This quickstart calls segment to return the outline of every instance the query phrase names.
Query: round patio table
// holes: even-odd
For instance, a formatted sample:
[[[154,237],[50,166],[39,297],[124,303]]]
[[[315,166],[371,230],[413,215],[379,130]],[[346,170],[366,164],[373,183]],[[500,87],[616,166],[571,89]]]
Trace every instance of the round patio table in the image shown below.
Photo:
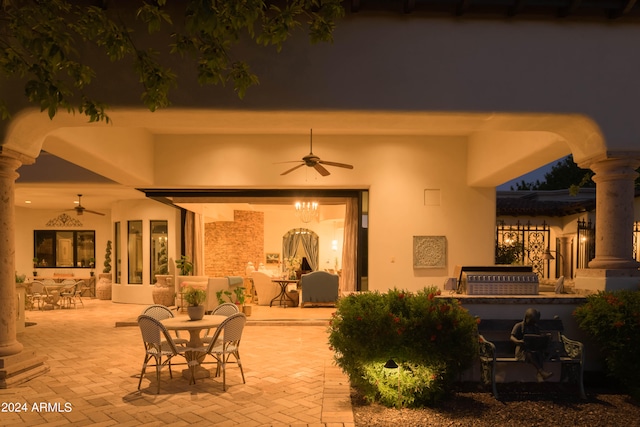
[[[204,346],[200,335],[203,329],[215,328],[227,318],[227,316],[217,315],[206,315],[200,320],[190,320],[188,316],[181,316],[160,320],[167,330],[175,330],[188,331],[190,338],[188,343],[188,347],[193,348],[198,348]],[[195,352],[187,351],[185,354],[188,361],[198,360],[198,365],[195,369],[195,379],[206,378],[210,376],[210,372],[199,364],[204,360],[205,355],[201,352]],[[191,379],[191,372],[189,368],[182,371],[183,378]]]

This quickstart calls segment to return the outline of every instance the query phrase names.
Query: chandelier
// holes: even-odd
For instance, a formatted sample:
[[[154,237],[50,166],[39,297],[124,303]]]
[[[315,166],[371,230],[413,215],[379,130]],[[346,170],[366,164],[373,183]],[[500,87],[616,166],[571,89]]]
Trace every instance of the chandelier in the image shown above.
[[[314,219],[318,217],[318,202],[296,202],[295,204],[296,216],[304,223],[309,223]]]

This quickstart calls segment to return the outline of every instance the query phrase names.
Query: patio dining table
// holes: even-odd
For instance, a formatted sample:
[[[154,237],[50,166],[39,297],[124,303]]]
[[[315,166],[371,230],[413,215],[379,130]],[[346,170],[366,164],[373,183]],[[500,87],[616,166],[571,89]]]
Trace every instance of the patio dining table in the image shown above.
[[[199,348],[203,346],[202,339],[200,335],[203,329],[215,328],[221,324],[228,317],[220,315],[209,315],[200,320],[191,320],[186,316],[181,316],[160,320],[167,330],[189,331],[189,337],[188,348]],[[201,352],[186,351],[185,354],[188,362],[195,360],[199,363],[195,370],[195,379],[198,379],[210,377],[210,372],[199,364],[204,360],[205,355]],[[189,368],[182,371],[183,378],[191,379],[191,372]]]

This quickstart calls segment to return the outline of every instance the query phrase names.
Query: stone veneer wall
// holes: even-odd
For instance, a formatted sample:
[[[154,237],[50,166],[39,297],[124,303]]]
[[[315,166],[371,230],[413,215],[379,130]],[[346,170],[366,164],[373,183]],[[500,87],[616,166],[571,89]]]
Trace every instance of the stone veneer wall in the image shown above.
[[[256,262],[264,262],[264,212],[234,211],[234,221],[228,221],[214,222],[205,224],[205,274],[210,277],[239,276],[245,276],[246,265],[250,261],[257,265]]]

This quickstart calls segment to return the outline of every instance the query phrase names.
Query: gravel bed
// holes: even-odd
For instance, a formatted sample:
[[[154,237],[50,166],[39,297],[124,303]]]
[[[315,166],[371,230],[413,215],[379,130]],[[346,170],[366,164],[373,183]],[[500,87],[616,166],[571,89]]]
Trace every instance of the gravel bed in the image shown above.
[[[627,427],[640,426],[640,406],[638,402],[610,387],[587,388],[587,400],[581,400],[574,388],[556,383],[542,384],[512,384],[499,384],[500,400],[496,400],[490,392],[475,385],[460,385],[453,395],[435,408],[415,409],[402,409],[388,408],[378,404],[368,404],[356,390],[352,387],[351,396],[354,414],[355,427],[376,427],[397,426],[410,427],[437,426],[459,427],[463,426],[486,427],[527,427],[542,426],[546,427],[603,426]]]

